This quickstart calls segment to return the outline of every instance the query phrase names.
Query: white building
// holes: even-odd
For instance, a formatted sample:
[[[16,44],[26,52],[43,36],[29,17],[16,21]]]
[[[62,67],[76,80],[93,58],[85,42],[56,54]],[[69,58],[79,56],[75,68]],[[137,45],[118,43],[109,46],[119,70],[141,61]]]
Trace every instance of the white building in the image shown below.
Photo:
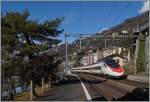
[[[111,48],[101,51],[99,51],[95,53],[89,54],[86,56],[84,56],[81,63],[84,65],[82,66],[90,65],[95,63],[100,59],[104,57],[110,56],[110,55],[118,53],[119,54],[121,54],[122,50],[126,50],[124,49],[123,49],[120,47],[114,47],[116,48]],[[128,62],[130,59],[130,53],[129,51],[127,56]]]

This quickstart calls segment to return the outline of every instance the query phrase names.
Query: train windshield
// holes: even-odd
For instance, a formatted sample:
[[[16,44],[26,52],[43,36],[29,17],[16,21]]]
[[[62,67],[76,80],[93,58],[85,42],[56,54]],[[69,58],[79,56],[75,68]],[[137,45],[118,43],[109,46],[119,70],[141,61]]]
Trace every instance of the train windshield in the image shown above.
[[[111,59],[107,59],[106,61],[105,59],[105,63],[112,68],[116,68],[120,66],[119,65],[115,60]]]

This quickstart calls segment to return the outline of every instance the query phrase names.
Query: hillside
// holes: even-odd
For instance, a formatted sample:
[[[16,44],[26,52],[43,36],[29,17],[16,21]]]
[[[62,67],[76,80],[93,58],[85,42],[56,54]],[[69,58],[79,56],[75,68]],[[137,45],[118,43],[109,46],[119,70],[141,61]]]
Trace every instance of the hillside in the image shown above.
[[[148,22],[149,22],[149,11],[147,12],[141,14],[141,15],[134,17],[127,19],[122,23],[113,27],[108,30],[106,30],[100,33],[96,33],[94,34],[99,34],[103,35],[105,34],[109,35],[115,32],[118,32],[119,34],[124,30],[128,31],[128,34],[132,34],[133,31],[136,30],[137,24],[137,18],[138,16],[138,19],[139,27],[143,25]],[[99,37],[92,36],[87,38],[83,40],[82,41],[82,47],[84,52],[87,53],[91,50],[94,49],[102,50],[104,47],[104,39],[100,37]],[[69,55],[79,51],[79,39],[77,39],[77,40],[73,42],[74,43],[68,45],[68,53]],[[122,42],[118,41],[114,41],[114,43],[113,45],[112,40],[108,40],[107,43],[107,47],[113,46],[114,44],[117,46],[122,46],[122,44],[126,43],[131,44],[133,41],[133,39],[121,39]],[[54,50],[49,50],[49,54],[50,53],[52,54],[57,53],[63,56],[65,55],[65,44],[63,44],[59,46]]]

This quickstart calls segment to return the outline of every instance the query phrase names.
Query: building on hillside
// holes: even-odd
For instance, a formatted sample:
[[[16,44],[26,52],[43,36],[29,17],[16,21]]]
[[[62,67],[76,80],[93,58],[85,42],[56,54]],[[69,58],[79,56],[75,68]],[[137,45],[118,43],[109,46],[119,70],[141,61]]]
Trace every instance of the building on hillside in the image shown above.
[[[90,65],[96,63],[98,60],[111,55],[115,54],[119,54],[120,55],[123,50],[126,50],[123,48],[119,47],[115,47],[113,48],[109,48],[105,50],[94,52],[96,53],[91,53],[86,56],[83,57],[81,62],[83,65],[84,66]],[[130,53],[129,51],[125,58],[127,58],[127,60],[130,60]]]

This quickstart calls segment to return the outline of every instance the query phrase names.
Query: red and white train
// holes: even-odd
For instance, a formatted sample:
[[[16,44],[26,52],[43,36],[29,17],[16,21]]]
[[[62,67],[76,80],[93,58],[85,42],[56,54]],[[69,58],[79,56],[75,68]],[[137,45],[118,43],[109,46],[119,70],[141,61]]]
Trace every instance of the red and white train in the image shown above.
[[[127,76],[127,75],[122,67],[113,59],[108,58],[106,59],[105,59],[101,61],[100,61],[97,63],[92,65],[81,67],[79,67],[71,68],[71,72],[76,72],[85,73],[96,74],[103,75],[107,77],[116,78],[126,78]]]

